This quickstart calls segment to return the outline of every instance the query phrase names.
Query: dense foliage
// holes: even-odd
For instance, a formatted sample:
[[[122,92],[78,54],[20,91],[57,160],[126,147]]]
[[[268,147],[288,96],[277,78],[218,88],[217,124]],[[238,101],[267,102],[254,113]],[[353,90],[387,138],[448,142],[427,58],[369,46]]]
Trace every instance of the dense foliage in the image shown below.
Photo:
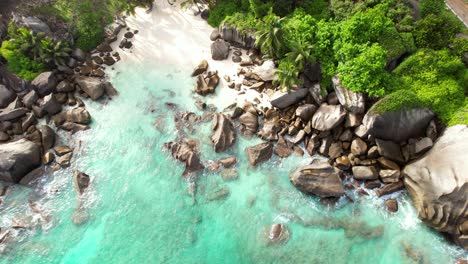
[[[104,40],[104,27],[113,21],[115,16],[123,12],[132,14],[137,6],[148,6],[154,1],[150,0],[109,0],[105,1],[83,0],[57,0],[51,5],[44,6],[37,8],[45,15],[52,15],[60,18],[71,25],[76,41],[76,46],[86,51],[87,51],[95,47]]]
[[[3,42],[0,49],[0,53],[8,62],[9,70],[17,74],[21,77],[27,80],[32,80],[40,73],[46,69],[49,69],[66,63],[65,59],[66,59],[71,51],[67,44],[60,41],[56,41],[48,37],[41,33],[35,33],[24,28],[17,28],[12,22],[9,26],[8,31],[9,40]]]
[[[238,28],[242,32],[255,35],[257,39],[256,45],[265,57],[271,58],[278,63],[277,83],[279,88],[288,90],[301,83],[300,76],[306,64],[319,61],[322,71],[322,88],[331,89],[331,76],[338,75],[343,85],[354,91],[364,93],[371,97],[385,97],[379,107],[379,111],[394,110],[401,107],[424,106],[430,107],[445,123],[451,123],[456,115],[460,121],[466,115],[467,75],[466,67],[460,59],[465,57],[468,51],[468,40],[455,35],[465,29],[458,19],[447,10],[443,0],[421,0],[419,11],[412,8],[406,0],[332,0],[328,2],[319,0],[285,1],[247,0],[218,0],[216,5],[212,9],[209,20],[211,25],[218,26],[224,23],[229,26]]]

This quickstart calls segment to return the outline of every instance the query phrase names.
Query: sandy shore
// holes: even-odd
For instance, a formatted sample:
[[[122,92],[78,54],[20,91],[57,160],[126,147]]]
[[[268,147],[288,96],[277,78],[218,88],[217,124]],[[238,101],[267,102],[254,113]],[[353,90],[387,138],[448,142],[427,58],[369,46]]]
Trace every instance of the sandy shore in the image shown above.
[[[217,61],[211,59],[210,46],[212,42],[209,38],[213,28],[199,16],[194,15],[196,8],[182,9],[178,3],[172,5],[166,0],[156,0],[152,11],[148,13],[146,9],[138,8],[135,15],[125,19],[129,28],[139,30],[137,37],[132,39],[133,45],[131,52],[120,52],[122,58],[121,63],[144,61],[153,61],[163,65],[178,65],[184,69],[191,69],[204,59],[208,61],[211,71],[217,70],[222,81],[216,90],[216,94],[205,97],[206,102],[214,104],[221,110],[236,101],[240,106],[247,101],[252,102],[257,98],[263,106],[270,106],[268,97],[263,94],[263,99],[258,92],[244,87],[245,94],[239,95],[239,91],[228,88],[223,76],[228,75],[233,80],[242,81],[236,76],[239,64],[232,62],[232,51],[227,60]],[[120,50],[118,46],[126,30],[122,30],[117,41],[112,44],[114,50]],[[243,52],[243,57],[247,58],[246,52]]]

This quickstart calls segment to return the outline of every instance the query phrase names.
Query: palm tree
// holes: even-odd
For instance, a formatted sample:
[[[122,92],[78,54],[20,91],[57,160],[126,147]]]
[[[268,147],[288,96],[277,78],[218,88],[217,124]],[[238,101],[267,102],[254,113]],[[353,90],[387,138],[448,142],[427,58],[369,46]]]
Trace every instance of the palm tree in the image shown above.
[[[283,59],[285,60],[282,60],[275,74],[276,74],[277,78],[274,82],[274,84],[278,84],[281,90],[282,89],[286,89],[289,93],[292,87],[296,86],[297,85],[301,82],[299,78],[298,77],[300,72],[296,64],[292,61],[288,59]]]
[[[299,41],[298,42],[292,45],[291,47],[291,51],[285,55],[290,59],[290,60],[295,62],[299,71],[303,71],[305,66],[307,63],[315,61],[315,59],[312,54],[313,46],[307,42],[303,42]]]
[[[255,45],[260,48],[263,54],[272,59],[276,59],[281,56],[281,52],[284,46],[282,35],[281,22],[284,20],[273,14],[270,9],[270,14],[263,19],[266,26],[256,32],[257,37]]]

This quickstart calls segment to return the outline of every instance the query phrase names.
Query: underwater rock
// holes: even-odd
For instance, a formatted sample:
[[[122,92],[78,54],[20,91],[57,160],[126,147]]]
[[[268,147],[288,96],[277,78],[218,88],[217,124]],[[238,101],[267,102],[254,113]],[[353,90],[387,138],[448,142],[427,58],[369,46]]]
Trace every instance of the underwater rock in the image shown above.
[[[250,166],[254,167],[261,163],[262,163],[270,159],[273,153],[273,148],[272,144],[268,143],[262,143],[251,147],[247,147],[246,150],[247,153]]]
[[[343,195],[344,191],[343,183],[340,177],[338,172],[339,170],[331,166],[328,162],[324,161],[319,161],[306,166],[300,167],[297,170],[290,174],[290,180],[295,187],[301,191],[309,194],[313,194],[323,198],[328,197],[339,197]]]
[[[218,152],[223,152],[234,144],[236,139],[236,135],[234,127],[231,120],[222,113],[218,113],[213,116],[212,125],[212,130],[213,132],[211,136],[211,140],[215,151]]]

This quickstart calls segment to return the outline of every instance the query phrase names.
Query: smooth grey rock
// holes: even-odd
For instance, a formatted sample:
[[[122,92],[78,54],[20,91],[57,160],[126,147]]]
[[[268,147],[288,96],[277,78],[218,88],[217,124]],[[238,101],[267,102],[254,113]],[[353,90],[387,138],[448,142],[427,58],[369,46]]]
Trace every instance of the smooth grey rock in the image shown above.
[[[38,95],[42,97],[51,93],[55,91],[57,84],[57,80],[53,72],[44,72],[40,74],[31,82],[31,84],[34,88],[38,94]]]
[[[403,170],[404,182],[419,216],[425,223],[439,231],[447,233],[453,238],[455,242],[466,250],[468,249],[467,209],[468,199],[468,127],[464,125],[456,125],[445,130],[442,135],[435,143],[432,149],[428,152],[420,159],[407,165]]]
[[[94,101],[100,98],[104,93],[105,92],[103,83],[97,78],[93,77],[87,77],[81,76],[77,78],[76,77],[76,82],[85,93]]]
[[[290,174],[290,180],[295,187],[301,191],[306,193],[315,195],[323,198],[328,197],[341,197],[344,193],[343,183],[339,175],[338,170],[331,166],[328,162],[323,161],[321,162],[316,162],[310,165],[299,167],[297,170]]]
[[[341,105],[342,105],[349,111],[355,114],[363,114],[365,110],[365,100],[363,94],[354,92],[343,86],[342,85],[337,74],[332,79],[333,87],[335,91],[337,97]]]
[[[255,67],[253,71],[252,72],[258,76],[261,80],[265,82],[269,82],[273,81],[277,78],[275,72],[276,74],[276,70],[275,63],[271,60],[265,60],[262,65],[258,67]]]
[[[298,89],[300,90],[293,91],[289,93],[284,94],[275,99],[271,101],[272,106],[277,107],[275,108],[283,109],[298,103],[305,98],[308,93],[308,89]]]
[[[0,85],[0,108],[2,108],[6,107],[12,102],[13,102],[16,97],[16,94],[5,86],[1,84]]]
[[[401,142],[409,139],[410,138],[416,138],[424,136],[428,125],[434,116],[434,113],[430,110],[426,108],[402,109],[397,111],[382,113],[376,113],[373,109],[378,106],[380,100],[368,111],[364,117],[363,122],[370,134],[376,138],[397,142]]]
[[[41,153],[40,149],[37,145],[30,141],[24,139],[20,139],[20,140],[4,144],[0,144],[0,180],[16,183],[18,182],[28,173],[41,165]]]
[[[342,122],[343,122],[346,115],[346,111],[342,107],[341,105],[332,105],[322,104],[319,108],[315,113],[312,119],[312,127],[320,131],[327,131],[331,130],[336,127]]]
[[[230,46],[229,43],[223,40],[219,39],[218,40],[212,43],[211,45],[211,49],[212,59],[215,60],[224,60],[228,58]]]

